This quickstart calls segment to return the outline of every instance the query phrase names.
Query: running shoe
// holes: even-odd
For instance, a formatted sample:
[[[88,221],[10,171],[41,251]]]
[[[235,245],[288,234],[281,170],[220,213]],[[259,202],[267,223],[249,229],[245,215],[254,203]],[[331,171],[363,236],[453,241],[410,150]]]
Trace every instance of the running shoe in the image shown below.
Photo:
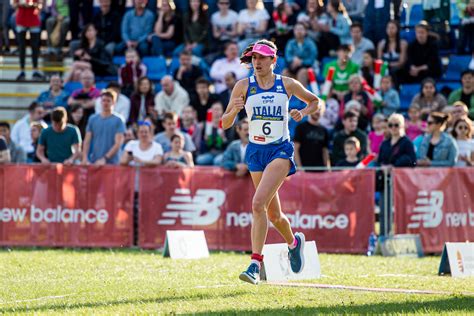
[[[293,249],[289,249],[289,253],[288,255],[290,262],[291,268],[294,273],[299,273],[303,270],[304,266],[304,253],[305,237],[303,233],[300,232],[295,234],[295,238],[297,241],[297,246]]]
[[[240,280],[256,285],[259,283],[260,279],[260,270],[257,264],[255,263],[251,263],[247,270],[241,273],[239,277]]]
[[[26,79],[26,75],[24,71],[20,72],[16,79],[16,81],[24,81]]]

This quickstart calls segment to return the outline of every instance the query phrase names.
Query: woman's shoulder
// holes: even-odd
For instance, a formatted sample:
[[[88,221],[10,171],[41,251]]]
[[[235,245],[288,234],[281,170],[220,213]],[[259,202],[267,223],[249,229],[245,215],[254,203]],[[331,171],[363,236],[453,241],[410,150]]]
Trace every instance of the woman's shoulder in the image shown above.
[[[412,101],[412,102],[416,100],[416,101],[421,100],[421,94],[419,93],[417,93],[413,96]]]
[[[249,77],[245,77],[245,78],[238,80],[234,87],[234,90],[242,89],[245,90],[248,88],[249,84]]]
[[[446,97],[441,93],[439,91],[436,95],[436,99],[440,102],[448,103],[447,102]]]
[[[139,143],[139,141],[137,140],[132,140],[128,141],[125,145],[125,149],[130,150],[134,150],[138,147]]]
[[[400,140],[401,143],[409,144],[413,144],[412,140],[407,136],[405,135],[401,137]]]

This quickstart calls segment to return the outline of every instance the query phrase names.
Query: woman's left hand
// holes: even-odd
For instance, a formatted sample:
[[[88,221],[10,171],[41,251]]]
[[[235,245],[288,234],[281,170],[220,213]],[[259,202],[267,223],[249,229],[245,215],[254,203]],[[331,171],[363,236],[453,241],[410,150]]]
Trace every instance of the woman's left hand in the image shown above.
[[[290,112],[291,117],[297,122],[301,121],[303,117],[303,115],[300,111],[296,109],[292,109]]]

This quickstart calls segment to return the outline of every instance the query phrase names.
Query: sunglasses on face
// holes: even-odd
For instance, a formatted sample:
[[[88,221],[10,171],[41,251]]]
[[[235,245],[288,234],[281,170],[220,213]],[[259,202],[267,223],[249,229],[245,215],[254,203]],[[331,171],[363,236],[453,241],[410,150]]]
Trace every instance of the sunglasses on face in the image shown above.
[[[468,127],[463,125],[461,125],[457,127],[457,129],[464,130],[468,130]]]
[[[391,128],[399,128],[400,126],[400,124],[398,123],[388,123],[388,127]]]

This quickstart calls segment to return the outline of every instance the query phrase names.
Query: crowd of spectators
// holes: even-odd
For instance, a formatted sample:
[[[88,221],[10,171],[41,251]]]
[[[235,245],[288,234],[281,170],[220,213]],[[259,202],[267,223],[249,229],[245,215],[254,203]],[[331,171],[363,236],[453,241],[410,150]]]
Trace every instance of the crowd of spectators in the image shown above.
[[[248,121],[242,111],[234,129],[223,131],[220,121],[236,81],[253,73],[239,63],[239,54],[247,45],[260,38],[269,38],[279,45],[278,57],[285,63],[277,63],[275,70],[309,85],[308,68],[323,78],[334,68],[331,90],[323,96],[327,111],[312,115],[294,128],[295,158],[298,167],[354,167],[369,154],[376,155],[375,164],[387,166],[470,166],[474,158],[472,135],[474,112],[474,65],[460,73],[461,87],[448,93],[436,89],[443,72],[440,51],[446,44],[444,31],[433,21],[443,16],[434,5],[425,6],[424,19],[414,26],[414,38],[409,41],[401,38],[400,16],[391,17],[390,7],[401,2],[385,0],[368,2],[348,0],[306,0],[263,2],[259,0],[206,2],[202,0],[161,1],[133,0],[133,7],[128,9],[117,1],[101,0],[99,8],[95,10],[85,1],[51,1],[33,0],[26,2],[16,0],[13,19],[19,46],[21,71],[17,80],[24,80],[26,33],[29,32],[35,77],[44,78],[38,70],[39,36],[43,22],[48,36],[48,53],[62,55],[69,30],[72,38],[68,46],[70,56],[75,60],[70,71],[64,78],[56,74],[50,77],[50,88],[40,94],[25,116],[12,127],[6,122],[0,122],[0,161],[51,163],[164,165],[175,168],[209,165],[222,166],[240,176],[248,173],[243,159],[248,140]],[[472,53],[474,49],[472,22],[474,11],[473,1],[458,1],[461,17],[459,53]],[[143,59],[149,56],[162,56],[175,65],[172,71],[158,79],[151,79]],[[414,95],[407,113],[400,111],[399,86],[408,83],[419,83],[419,93]],[[95,85],[96,77],[114,77],[101,92]],[[70,93],[63,88],[63,82],[80,82],[80,87]],[[379,79],[374,66],[377,60],[385,62]],[[113,62],[113,56],[125,56],[123,64],[117,67]],[[8,40],[3,35],[0,49],[8,49]],[[399,7],[392,11],[399,15]]]

